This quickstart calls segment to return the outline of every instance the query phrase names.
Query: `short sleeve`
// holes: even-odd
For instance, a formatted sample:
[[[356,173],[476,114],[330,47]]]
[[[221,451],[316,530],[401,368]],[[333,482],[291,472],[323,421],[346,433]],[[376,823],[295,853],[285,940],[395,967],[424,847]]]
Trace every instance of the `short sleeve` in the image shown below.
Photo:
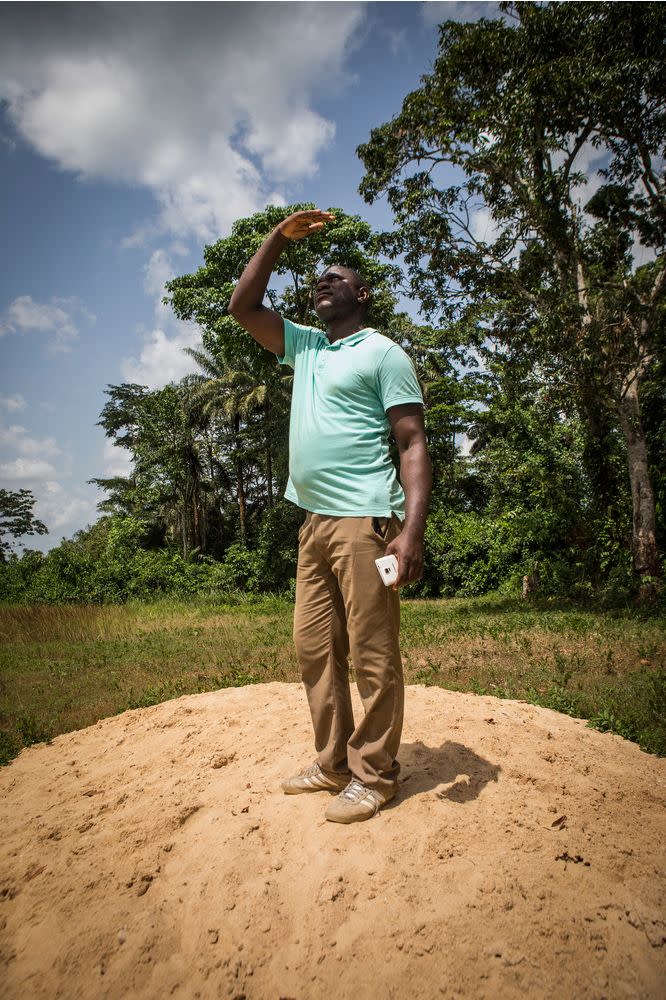
[[[278,355],[277,359],[279,363],[294,368],[295,354],[294,336],[296,332],[295,324],[283,317],[284,331],[284,337],[285,347],[283,356]]]
[[[412,361],[399,345],[395,344],[387,350],[377,370],[377,381],[379,394],[385,411],[392,406],[407,403],[418,403],[423,404],[423,397]]]
[[[295,370],[297,357],[304,352],[308,351],[317,342],[326,336],[318,329],[297,324],[283,317],[285,347],[283,355],[276,355],[278,362],[288,366]]]

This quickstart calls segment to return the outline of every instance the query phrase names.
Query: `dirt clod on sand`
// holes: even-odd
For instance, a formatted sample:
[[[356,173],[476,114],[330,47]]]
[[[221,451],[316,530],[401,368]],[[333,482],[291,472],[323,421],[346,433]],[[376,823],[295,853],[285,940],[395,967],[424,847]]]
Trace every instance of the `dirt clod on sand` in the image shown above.
[[[345,826],[324,821],[328,793],[284,796],[279,782],[314,759],[306,698],[299,684],[268,684],[191,696],[117,716],[25,751],[0,774],[0,980],[5,998],[204,998],[372,1000],[387,998],[592,998],[661,998],[666,980],[665,858],[666,764],[618,737],[589,730],[583,722],[526,704],[420,687],[407,688],[399,796],[371,821]]]

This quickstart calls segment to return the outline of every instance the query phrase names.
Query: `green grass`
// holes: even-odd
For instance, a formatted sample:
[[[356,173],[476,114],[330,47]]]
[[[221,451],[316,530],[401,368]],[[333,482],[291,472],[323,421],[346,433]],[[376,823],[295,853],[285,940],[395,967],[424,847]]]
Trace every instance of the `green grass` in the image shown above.
[[[6,763],[24,746],[43,741],[130,708],[146,707],[185,694],[267,681],[299,681],[299,674],[291,638],[293,606],[281,597],[266,597],[185,602],[171,600],[123,606],[0,607],[0,762]],[[526,605],[522,600],[494,597],[425,601],[403,600],[401,637],[406,681],[527,701],[586,719],[599,730],[616,732],[654,753],[666,755],[666,619],[627,608],[611,611],[552,602]]]

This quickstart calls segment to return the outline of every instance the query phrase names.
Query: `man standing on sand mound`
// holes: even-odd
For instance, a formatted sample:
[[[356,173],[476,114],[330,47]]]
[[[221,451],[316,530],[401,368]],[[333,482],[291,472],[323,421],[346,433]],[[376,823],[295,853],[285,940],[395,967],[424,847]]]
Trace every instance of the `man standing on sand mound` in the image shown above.
[[[315,285],[315,309],[327,332],[295,324],[262,305],[272,270],[288,242],[309,236],[334,219],[333,214],[317,210],[295,212],[278,225],[246,267],[230,300],[229,312],[256,340],[294,370],[289,443],[289,482],[284,496],[307,511],[300,529],[294,624],[294,641],[312,716],[318,760],[282,785],[286,794],[325,790],[339,792],[326,811],[327,820],[349,823],[370,818],[396,794],[399,765],[396,759],[403,725],[404,688],[399,644],[400,586],[421,578],[423,567],[423,537],[432,476],[424,429],[422,396],[412,363],[401,347],[364,323],[371,291],[350,267],[328,266]],[[393,587],[385,587],[374,563],[378,556],[396,555],[399,573]],[[355,726],[349,688],[348,657],[350,651],[365,717]],[[391,428],[399,448],[401,487],[389,455],[388,436]]]

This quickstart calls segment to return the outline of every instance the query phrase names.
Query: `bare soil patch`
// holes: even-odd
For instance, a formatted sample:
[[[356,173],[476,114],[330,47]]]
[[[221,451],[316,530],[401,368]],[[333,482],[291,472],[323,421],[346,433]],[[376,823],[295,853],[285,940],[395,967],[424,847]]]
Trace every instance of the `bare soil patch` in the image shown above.
[[[399,798],[372,820],[346,828],[323,820],[327,794],[283,796],[279,781],[313,758],[308,710],[301,685],[272,683],[191,696],[123,714],[26,750],[0,773],[2,844],[0,859],[0,976],[6,998],[228,997],[233,998],[470,998],[661,998],[666,977],[666,876],[664,861],[666,763],[616,736],[587,729],[583,722],[525,703],[419,687],[408,687]]]

